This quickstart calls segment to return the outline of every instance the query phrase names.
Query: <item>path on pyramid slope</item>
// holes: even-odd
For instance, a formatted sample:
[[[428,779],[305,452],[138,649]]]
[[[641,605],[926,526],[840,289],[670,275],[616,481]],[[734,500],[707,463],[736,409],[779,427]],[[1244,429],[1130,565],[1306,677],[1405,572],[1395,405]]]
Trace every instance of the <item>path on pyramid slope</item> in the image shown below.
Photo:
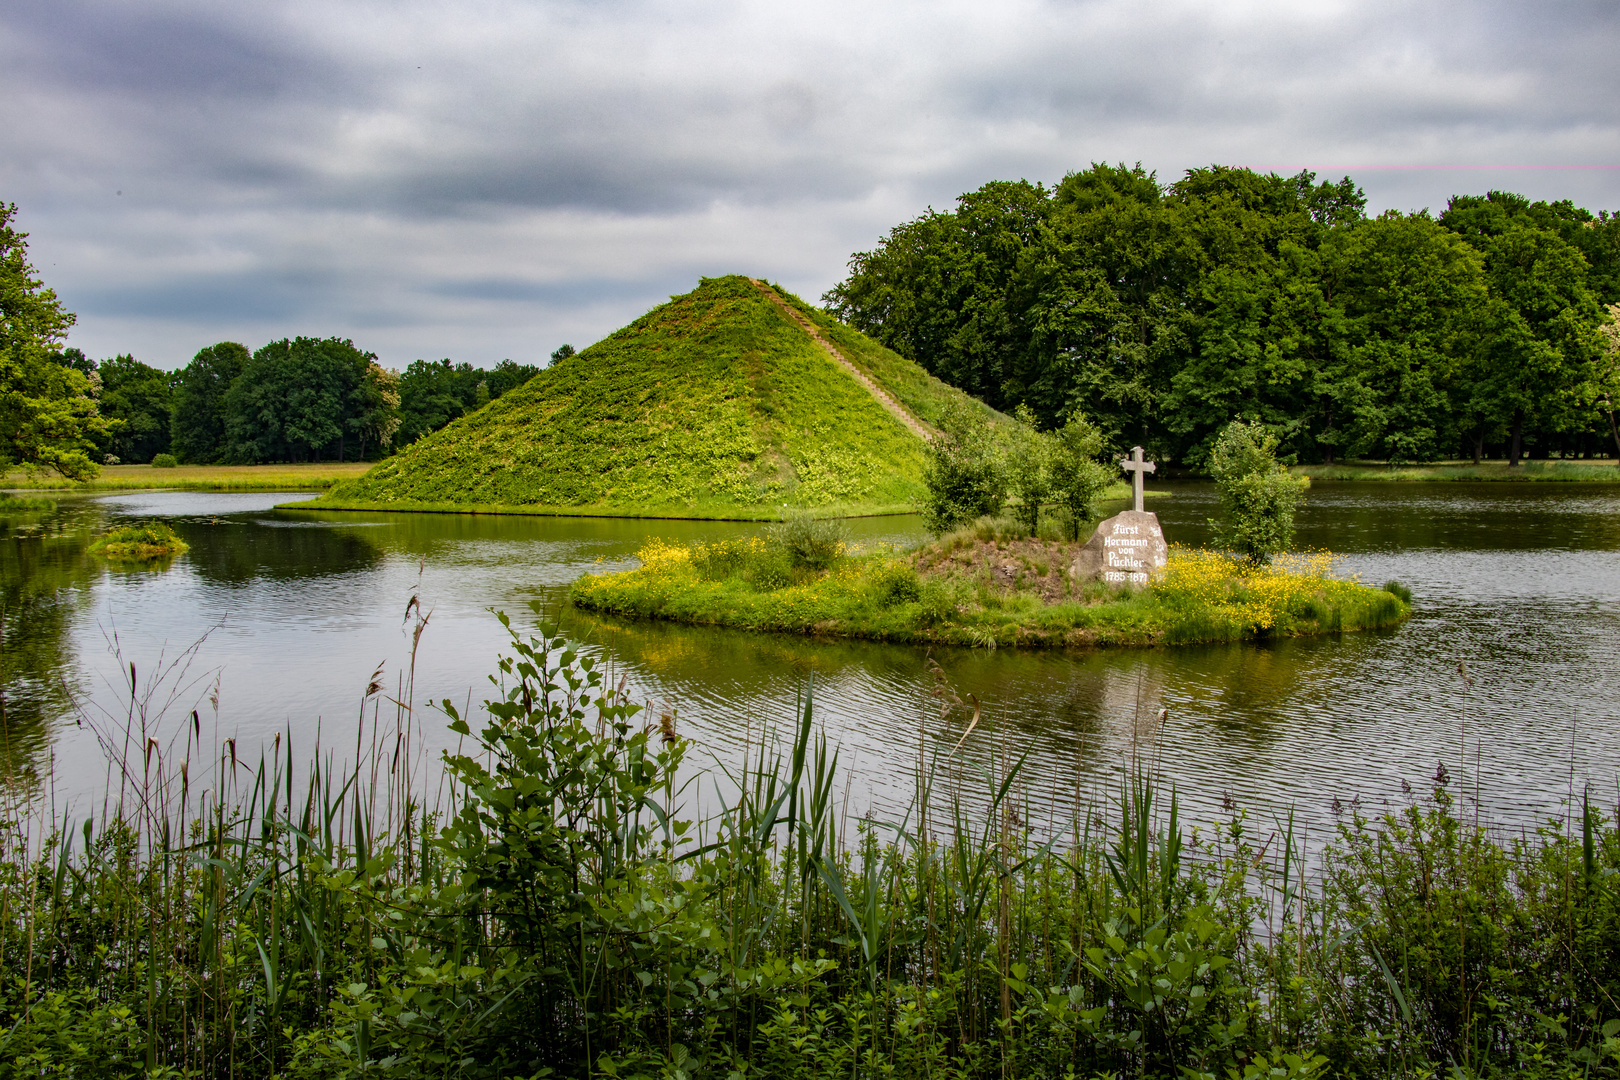
[[[930,442],[935,434],[930,430],[897,400],[878,385],[852,362],[809,321],[803,314],[783,300],[775,290],[758,279],[749,278],[753,285],[757,288],[819,345],[849,374],[872,395],[875,400],[920,438]]]

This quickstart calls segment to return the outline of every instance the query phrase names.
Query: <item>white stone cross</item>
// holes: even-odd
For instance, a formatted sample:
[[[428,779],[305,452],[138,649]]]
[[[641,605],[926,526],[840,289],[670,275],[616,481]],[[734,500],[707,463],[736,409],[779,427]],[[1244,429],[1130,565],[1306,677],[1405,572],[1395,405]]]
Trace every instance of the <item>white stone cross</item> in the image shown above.
[[[1156,472],[1156,462],[1143,460],[1143,447],[1137,446],[1132,449],[1131,457],[1119,459],[1122,469],[1133,474],[1134,502],[1134,510],[1138,512],[1144,511],[1144,492],[1143,487],[1145,474]]]

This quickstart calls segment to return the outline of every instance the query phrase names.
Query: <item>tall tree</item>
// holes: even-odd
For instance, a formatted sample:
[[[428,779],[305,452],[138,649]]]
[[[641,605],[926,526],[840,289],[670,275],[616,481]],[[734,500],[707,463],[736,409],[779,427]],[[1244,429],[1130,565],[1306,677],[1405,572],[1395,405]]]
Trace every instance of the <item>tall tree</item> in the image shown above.
[[[1457,409],[1462,373],[1477,361],[1482,341],[1480,315],[1489,302],[1482,260],[1469,245],[1425,215],[1389,211],[1376,219],[1333,231],[1322,245],[1322,287],[1335,319],[1330,350],[1311,375],[1308,406],[1302,415],[1325,460],[1332,462],[1335,456],[1372,456],[1390,460],[1429,460],[1451,453],[1465,436]]]
[[[114,425],[106,443],[108,453],[126,463],[144,463],[170,449],[174,375],[149,366],[127,354],[100,362],[98,369],[102,384],[99,399],[101,414]]]
[[[92,383],[86,373],[54,360],[52,356],[75,317],[64,309],[53,291],[45,287],[27,260],[27,234],[14,230],[15,204],[0,203],[0,472],[19,464],[31,469],[48,468],[75,480],[95,476],[98,467],[90,455],[95,449],[94,439],[105,436],[108,430],[92,395]]]
[[[1533,203],[1511,193],[1493,192],[1484,197],[1468,196],[1453,198],[1439,221],[1482,253],[1490,294],[1486,348],[1468,379],[1468,411],[1483,423],[1508,429],[1510,466],[1520,463],[1527,427],[1559,432],[1589,421],[1602,347],[1598,329],[1603,312],[1588,284],[1590,265],[1579,249],[1539,222]]]
[[[340,454],[351,397],[364,378],[373,355],[361,352],[351,341],[336,338],[320,339],[301,337],[271,343],[255,351],[225,396],[229,460],[245,462],[318,460],[329,447]]]
[[[1039,183],[997,181],[960,197],[954,214],[928,213],[915,221],[896,227],[873,251],[852,255],[849,277],[823,297],[837,315],[933,373],[998,407],[1018,404],[1007,395],[1021,397],[1014,377],[1016,357],[1026,349],[1027,334],[1013,293],[1026,249],[1037,241],[1051,209],[1049,194]]]
[[[224,341],[199,350],[188,365],[178,373],[175,388],[171,427],[172,449],[187,463],[210,463],[223,460],[228,448],[226,394],[250,359],[249,349],[237,342]]]
[[[380,449],[387,450],[400,424],[399,375],[371,359],[362,378],[350,395],[349,409],[345,424],[347,430],[358,438],[358,460],[366,460],[366,442],[374,441]]]

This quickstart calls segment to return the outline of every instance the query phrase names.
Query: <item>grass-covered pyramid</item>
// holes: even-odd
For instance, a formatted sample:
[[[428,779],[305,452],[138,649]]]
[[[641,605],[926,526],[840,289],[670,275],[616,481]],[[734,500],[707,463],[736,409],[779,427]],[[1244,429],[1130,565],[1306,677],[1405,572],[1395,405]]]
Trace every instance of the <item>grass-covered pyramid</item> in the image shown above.
[[[334,488],[315,505],[330,507],[755,518],[777,515],[784,504],[838,513],[901,511],[921,496],[926,434],[947,403],[964,397],[918,367],[786,293],[739,276],[710,279],[482,408],[409,446],[362,477]],[[828,351],[816,335],[835,346],[842,359]]]

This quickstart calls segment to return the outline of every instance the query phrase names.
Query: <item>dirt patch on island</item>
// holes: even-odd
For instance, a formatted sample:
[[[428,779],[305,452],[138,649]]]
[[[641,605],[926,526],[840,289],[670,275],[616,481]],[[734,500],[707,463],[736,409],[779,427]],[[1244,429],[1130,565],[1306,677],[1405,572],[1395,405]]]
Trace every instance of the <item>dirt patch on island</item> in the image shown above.
[[[920,577],[927,578],[969,579],[1005,594],[1021,593],[1036,595],[1046,604],[1081,601],[1082,590],[1071,581],[1067,570],[1080,545],[1074,542],[1041,540],[1032,538],[987,540],[974,537],[953,536],[919,550],[913,563]]]

